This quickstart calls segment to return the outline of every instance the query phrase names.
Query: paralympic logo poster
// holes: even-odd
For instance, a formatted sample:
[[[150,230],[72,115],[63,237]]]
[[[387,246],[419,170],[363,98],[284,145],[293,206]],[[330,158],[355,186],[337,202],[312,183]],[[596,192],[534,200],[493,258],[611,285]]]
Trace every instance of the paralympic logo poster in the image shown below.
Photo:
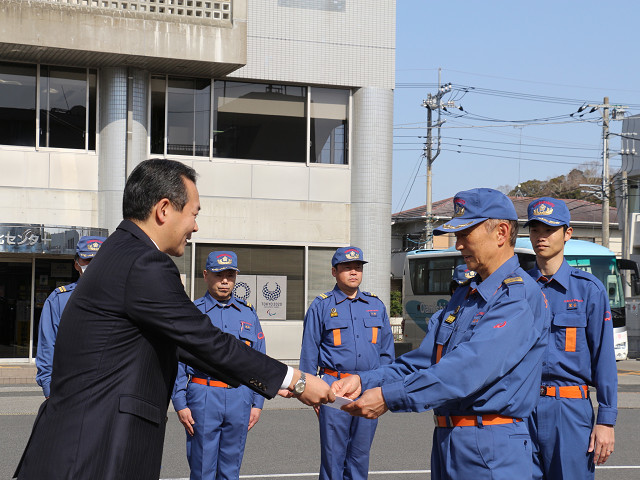
[[[260,320],[286,320],[287,276],[245,275],[238,275],[236,281],[233,293],[235,297],[245,300],[253,305]]]

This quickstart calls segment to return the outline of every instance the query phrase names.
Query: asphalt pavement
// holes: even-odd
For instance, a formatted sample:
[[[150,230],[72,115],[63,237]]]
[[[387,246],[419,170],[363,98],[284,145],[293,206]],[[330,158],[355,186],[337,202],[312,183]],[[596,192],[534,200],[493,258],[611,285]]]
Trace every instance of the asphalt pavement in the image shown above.
[[[241,474],[242,479],[317,478],[320,462],[318,426],[314,411],[292,399],[278,398],[266,402],[260,421],[249,434]],[[370,478],[378,480],[405,480],[430,479],[429,456],[433,426],[431,413],[388,413],[381,417],[372,449],[370,468]],[[596,480],[640,480],[640,360],[618,361],[619,397],[619,412],[616,430],[616,445],[615,452],[605,466],[596,470]],[[8,369],[14,369],[14,378],[30,373],[17,371],[28,366],[0,365],[0,479],[10,478],[27,441],[37,410],[43,399],[40,388],[36,384],[6,382]],[[185,456],[185,441],[184,430],[170,406],[161,474],[163,480],[188,479],[189,471]]]

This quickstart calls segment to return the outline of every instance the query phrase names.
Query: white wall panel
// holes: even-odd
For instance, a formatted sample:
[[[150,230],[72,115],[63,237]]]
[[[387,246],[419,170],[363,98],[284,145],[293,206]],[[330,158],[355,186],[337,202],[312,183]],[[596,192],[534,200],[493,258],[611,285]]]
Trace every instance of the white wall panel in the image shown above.
[[[57,152],[50,155],[50,180],[49,184],[50,188],[58,189],[87,190],[96,191],[98,187],[98,156],[93,154],[61,153]]]
[[[292,200],[307,200],[309,187],[309,168],[304,164],[293,165],[259,164],[254,164],[252,171],[252,198],[259,198],[283,199]]]
[[[314,201],[349,203],[351,202],[351,172],[348,168],[338,167],[311,167],[310,171],[309,200]]]

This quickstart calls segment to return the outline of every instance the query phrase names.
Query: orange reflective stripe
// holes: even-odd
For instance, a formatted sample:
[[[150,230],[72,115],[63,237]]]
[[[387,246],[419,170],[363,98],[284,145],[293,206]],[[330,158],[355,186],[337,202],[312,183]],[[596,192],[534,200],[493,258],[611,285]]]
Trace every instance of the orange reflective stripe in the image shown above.
[[[570,327],[566,329],[565,351],[570,352],[576,352],[576,341],[577,327]]]
[[[333,329],[333,335],[334,345],[336,346],[340,346],[341,344],[341,333],[340,329]]]
[[[378,331],[378,327],[372,327],[372,344],[376,344],[377,342]]]
[[[443,345],[439,344],[437,345],[436,358],[436,362],[437,364],[440,360],[442,355]]]

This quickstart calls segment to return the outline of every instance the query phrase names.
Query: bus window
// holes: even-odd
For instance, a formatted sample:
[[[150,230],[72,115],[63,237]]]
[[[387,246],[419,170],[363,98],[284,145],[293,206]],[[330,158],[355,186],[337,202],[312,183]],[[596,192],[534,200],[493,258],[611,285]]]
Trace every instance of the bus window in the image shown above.
[[[422,295],[426,294],[427,276],[427,267],[428,259],[417,259],[415,260],[410,260],[409,264],[411,284],[414,295]]]
[[[428,259],[424,258],[418,259],[411,259],[409,262],[409,273],[413,295],[427,295],[431,294],[438,295],[449,295],[449,286],[452,279],[454,268],[458,265],[464,263],[459,255],[454,257],[445,257]]]
[[[615,257],[583,257],[567,256],[566,259],[569,265],[591,273],[602,282],[608,294],[611,308],[624,308],[624,299],[621,279],[618,271]]]

